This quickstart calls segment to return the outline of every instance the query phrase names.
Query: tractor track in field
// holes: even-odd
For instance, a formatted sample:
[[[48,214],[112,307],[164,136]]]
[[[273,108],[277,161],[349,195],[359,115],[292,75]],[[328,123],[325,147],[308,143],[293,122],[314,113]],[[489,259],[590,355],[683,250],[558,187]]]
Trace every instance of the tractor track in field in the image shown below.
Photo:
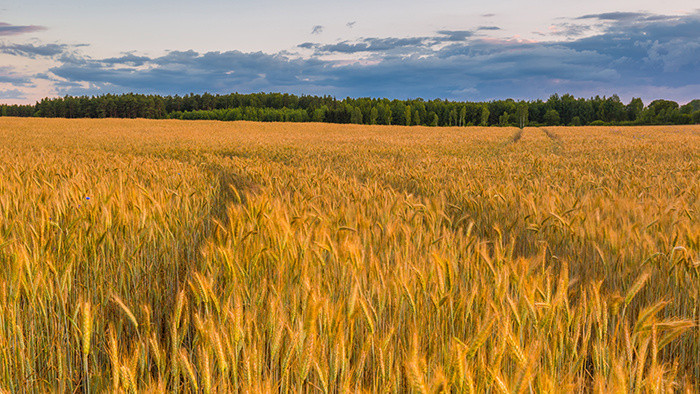
[[[560,135],[556,134],[550,130],[546,128],[539,128],[548,138],[552,143],[552,153],[557,154],[555,155],[562,156],[561,150],[563,149],[564,145]]]
[[[520,127],[511,137],[511,143],[517,143],[522,137],[523,133],[523,129],[521,128]]]
[[[561,144],[562,143],[561,138],[560,136],[554,133],[550,130],[546,128],[540,128],[540,129],[548,138],[554,142]]]
[[[503,144],[504,145],[514,144],[520,141],[523,135],[523,129],[518,128]]]

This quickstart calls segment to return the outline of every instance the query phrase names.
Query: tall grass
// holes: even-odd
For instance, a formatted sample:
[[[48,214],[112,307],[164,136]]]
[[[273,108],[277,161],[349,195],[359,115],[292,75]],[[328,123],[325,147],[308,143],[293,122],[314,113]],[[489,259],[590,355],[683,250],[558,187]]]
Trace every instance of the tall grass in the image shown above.
[[[700,391],[700,128],[693,126],[618,128],[526,128],[516,140],[513,128],[444,128],[111,120],[1,119],[0,134],[0,388],[10,391],[154,391],[226,392],[230,391],[539,392],[566,391],[625,392]]]

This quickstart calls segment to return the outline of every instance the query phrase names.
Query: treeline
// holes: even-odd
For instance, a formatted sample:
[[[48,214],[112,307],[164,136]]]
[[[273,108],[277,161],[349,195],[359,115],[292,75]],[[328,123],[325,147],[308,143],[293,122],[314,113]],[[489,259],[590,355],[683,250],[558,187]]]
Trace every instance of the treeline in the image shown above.
[[[700,124],[700,99],[682,106],[670,100],[655,100],[645,106],[641,99],[635,98],[625,105],[616,94],[609,97],[576,98],[569,94],[551,96],[548,100],[516,101],[511,99],[486,102],[462,102],[443,100],[396,100],[365,98],[348,98],[340,100],[330,96],[313,96],[270,93],[214,95],[206,93],[180,96],[164,96],[134,94],[51,98],[44,99],[34,105],[0,105],[0,116],[80,118],[103,118],[202,119],[228,121],[243,120],[256,121],[317,122],[392,125],[460,126],[576,125]]]

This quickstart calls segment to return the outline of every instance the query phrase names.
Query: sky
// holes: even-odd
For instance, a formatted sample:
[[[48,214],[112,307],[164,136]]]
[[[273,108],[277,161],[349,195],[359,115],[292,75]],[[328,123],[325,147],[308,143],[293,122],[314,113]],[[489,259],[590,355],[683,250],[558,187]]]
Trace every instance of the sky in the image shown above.
[[[591,0],[585,1],[443,0],[332,1],[310,0],[283,1],[199,0],[109,0],[0,0],[0,103],[25,104],[47,97],[131,92],[168,95],[193,93],[272,92],[359,97],[416,98],[478,101],[500,99],[545,99],[555,93],[586,97],[618,94],[625,102],[639,96],[647,103],[660,97],[684,103],[700,97],[700,7],[696,0],[639,1]]]

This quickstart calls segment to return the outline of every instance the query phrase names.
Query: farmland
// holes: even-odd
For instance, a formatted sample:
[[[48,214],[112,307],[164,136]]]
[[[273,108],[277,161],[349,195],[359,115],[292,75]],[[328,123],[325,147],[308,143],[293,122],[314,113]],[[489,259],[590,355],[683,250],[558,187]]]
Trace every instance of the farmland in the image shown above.
[[[344,392],[358,390],[397,392],[455,392],[650,391],[700,391],[700,126],[494,128],[456,128],[159,120],[85,120],[1,118],[0,133],[0,388],[12,391],[189,391],[193,392],[262,391]]]

